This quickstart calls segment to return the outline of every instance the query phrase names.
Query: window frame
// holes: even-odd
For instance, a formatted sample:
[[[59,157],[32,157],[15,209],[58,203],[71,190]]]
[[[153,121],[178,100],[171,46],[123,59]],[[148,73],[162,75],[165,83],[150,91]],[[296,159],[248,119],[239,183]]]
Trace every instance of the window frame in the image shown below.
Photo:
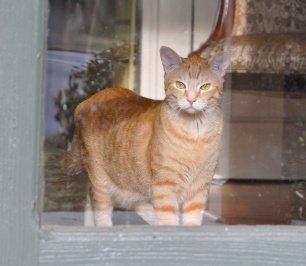
[[[47,14],[47,0],[31,0],[25,1],[5,0],[0,2],[0,24],[6,26],[1,29],[0,70],[0,91],[4,97],[0,97],[0,144],[1,148],[0,173],[0,265],[12,266],[21,265],[102,265],[147,265],[209,265],[214,264],[225,265],[303,265],[306,260],[306,226],[212,226],[193,228],[173,227],[121,226],[104,229],[68,227],[41,226],[39,221],[40,199],[43,189],[42,181],[43,157],[43,97],[44,73],[43,69],[46,51],[45,43]]]

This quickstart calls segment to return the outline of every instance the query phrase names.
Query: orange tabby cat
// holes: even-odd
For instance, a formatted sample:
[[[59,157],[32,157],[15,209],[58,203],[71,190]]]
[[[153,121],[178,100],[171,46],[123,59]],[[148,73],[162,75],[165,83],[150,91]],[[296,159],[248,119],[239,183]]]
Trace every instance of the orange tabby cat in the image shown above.
[[[206,206],[210,182],[214,174],[220,149],[220,138],[222,127],[222,114],[220,108],[224,74],[229,63],[228,55],[216,55],[208,64],[203,58],[196,56],[181,58],[170,48],[162,47],[160,52],[165,74],[165,90],[166,96],[163,101],[152,100],[142,97],[127,89],[118,88],[106,89],[94,95],[77,106],[75,113],[75,132],[70,151],[66,154],[66,168],[70,174],[80,171],[85,168],[90,180],[93,204],[94,208],[94,225],[99,226],[112,226],[112,208],[117,207],[129,210],[134,210],[150,224],[165,225],[182,225],[193,226],[201,225],[203,212]]]

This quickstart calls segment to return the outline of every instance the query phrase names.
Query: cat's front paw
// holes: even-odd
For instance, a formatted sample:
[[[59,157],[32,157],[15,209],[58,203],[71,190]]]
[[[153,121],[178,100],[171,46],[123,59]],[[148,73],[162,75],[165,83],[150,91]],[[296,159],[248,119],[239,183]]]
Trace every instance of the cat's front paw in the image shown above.
[[[111,218],[111,214],[102,212],[96,212],[95,215],[95,225],[98,227],[111,227],[113,226]]]
[[[177,215],[170,215],[165,213],[164,215],[159,214],[158,221],[158,225],[161,226],[178,226],[179,224],[179,216]]]

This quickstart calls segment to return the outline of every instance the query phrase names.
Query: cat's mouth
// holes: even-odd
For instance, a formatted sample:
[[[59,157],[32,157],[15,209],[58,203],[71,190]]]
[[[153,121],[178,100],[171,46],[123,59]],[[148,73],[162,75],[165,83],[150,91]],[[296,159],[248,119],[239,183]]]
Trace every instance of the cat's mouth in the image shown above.
[[[195,108],[192,106],[189,107],[184,110],[185,111],[190,114],[194,114],[202,111]]]
[[[201,102],[196,101],[191,104],[189,102],[185,101],[179,101],[178,104],[178,108],[182,111],[188,114],[194,114],[202,112],[205,107],[205,104]]]

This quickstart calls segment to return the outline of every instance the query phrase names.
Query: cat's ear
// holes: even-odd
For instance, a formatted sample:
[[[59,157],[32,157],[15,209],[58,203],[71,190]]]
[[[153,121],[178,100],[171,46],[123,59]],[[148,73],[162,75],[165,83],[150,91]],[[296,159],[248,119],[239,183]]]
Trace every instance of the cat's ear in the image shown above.
[[[210,60],[209,64],[212,70],[216,72],[221,76],[223,77],[225,75],[226,71],[229,66],[231,61],[231,57],[229,53],[221,53],[216,55]]]
[[[173,69],[177,67],[182,63],[182,59],[181,58],[178,54],[168,47],[162,46],[160,49],[160,55],[164,70],[166,73]]]

